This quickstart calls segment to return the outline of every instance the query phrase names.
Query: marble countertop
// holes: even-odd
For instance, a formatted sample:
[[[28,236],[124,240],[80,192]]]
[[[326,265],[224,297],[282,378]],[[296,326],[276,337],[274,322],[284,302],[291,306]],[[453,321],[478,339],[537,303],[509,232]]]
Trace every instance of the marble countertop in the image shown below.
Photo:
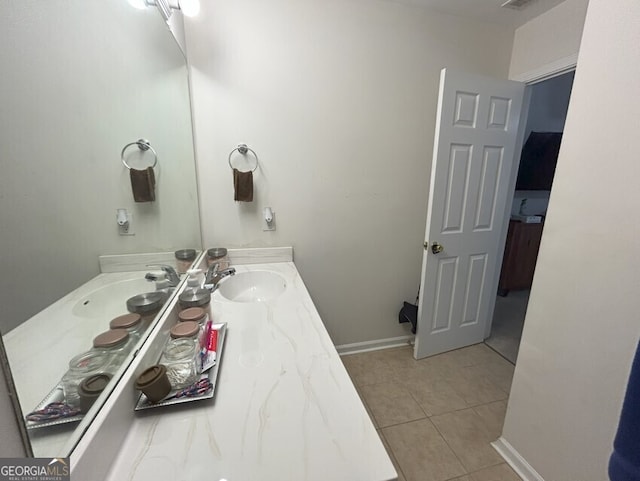
[[[150,480],[165,479],[230,481],[271,480],[386,481],[396,479],[397,475],[293,263],[284,262],[236,266],[238,273],[255,270],[266,270],[278,273],[286,279],[286,289],[278,298],[267,302],[238,303],[225,300],[219,292],[215,292],[211,303],[215,322],[227,322],[228,330],[214,399],[137,413],[126,440],[113,464],[107,480]]]

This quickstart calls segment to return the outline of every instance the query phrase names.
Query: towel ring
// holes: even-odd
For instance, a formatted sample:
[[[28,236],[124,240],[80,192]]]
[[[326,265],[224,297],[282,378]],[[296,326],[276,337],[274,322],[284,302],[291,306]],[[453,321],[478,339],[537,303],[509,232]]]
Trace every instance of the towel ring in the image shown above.
[[[231,169],[234,169],[231,162],[232,154],[236,151],[243,155],[247,155],[247,152],[251,152],[255,158],[255,163],[256,163],[255,167],[250,171],[254,173],[257,169],[259,164],[259,160],[257,155],[254,150],[250,148],[245,144],[239,144],[236,148],[231,151],[228,158],[228,162]]]
[[[125,159],[125,153],[128,148],[134,145],[137,145],[139,149],[144,152],[145,151],[151,150],[154,156],[154,161],[150,168],[155,168],[158,161],[158,157],[156,152],[150,144],[149,140],[143,139],[139,139],[139,140],[129,143],[125,145],[121,152],[121,159],[123,164],[130,170],[132,170],[132,166],[128,165]]]

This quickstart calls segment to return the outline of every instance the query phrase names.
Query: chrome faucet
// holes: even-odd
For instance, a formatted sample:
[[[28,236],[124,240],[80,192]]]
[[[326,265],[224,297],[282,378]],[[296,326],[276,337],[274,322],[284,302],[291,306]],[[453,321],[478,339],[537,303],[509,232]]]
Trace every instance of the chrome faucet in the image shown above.
[[[172,266],[162,264],[160,265],[147,265],[147,267],[160,268],[165,274],[166,278],[169,282],[170,287],[175,287],[180,283],[180,278],[177,272]],[[155,274],[151,273],[147,273],[144,278],[150,281],[155,281],[159,280]]]
[[[218,286],[218,284],[223,278],[234,275],[236,272],[235,268],[231,267],[223,270],[219,270],[219,263],[214,263],[209,267],[205,276],[205,280],[204,287],[208,289],[212,292],[216,290]]]

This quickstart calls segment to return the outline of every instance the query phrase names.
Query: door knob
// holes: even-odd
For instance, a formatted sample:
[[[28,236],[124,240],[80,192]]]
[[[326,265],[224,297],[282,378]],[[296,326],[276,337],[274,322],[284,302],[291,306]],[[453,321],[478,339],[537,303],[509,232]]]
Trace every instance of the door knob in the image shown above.
[[[443,247],[442,245],[437,242],[433,242],[433,243],[431,246],[431,250],[433,254],[438,254],[442,252],[444,248]]]

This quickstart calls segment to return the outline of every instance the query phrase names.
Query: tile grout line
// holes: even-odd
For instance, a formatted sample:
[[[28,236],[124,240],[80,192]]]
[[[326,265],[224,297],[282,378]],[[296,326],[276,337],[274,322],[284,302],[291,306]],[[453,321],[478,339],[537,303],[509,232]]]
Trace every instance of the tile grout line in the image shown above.
[[[379,433],[380,436],[383,437],[385,442],[383,444],[384,447],[389,446],[389,450],[391,451],[391,456],[395,461],[394,468],[397,464],[397,466],[400,471],[400,473],[405,480],[407,479],[407,478],[402,469],[402,467],[395,454],[392,447],[386,439],[386,437],[382,431],[382,428],[380,428]]]
[[[469,471],[453,448],[452,448],[442,432],[440,430],[435,423],[431,422],[435,428],[454,455],[458,460],[465,471],[465,475],[470,475],[474,473],[490,467],[496,466],[504,463],[504,460],[501,461],[495,464],[492,464],[473,471]],[[476,416],[481,417],[477,413],[473,408],[465,408],[472,410]],[[455,480],[457,478],[451,478],[447,481]],[[449,414],[450,413],[446,413],[442,415]]]
[[[483,344],[486,346],[503,359],[510,363],[511,365],[515,366],[516,363],[507,358],[502,354],[484,341],[483,340]]]
[[[383,434],[385,429],[426,420],[433,426],[440,437],[459,463],[464,473],[459,476],[448,479],[452,481],[461,477],[468,476],[484,469],[504,464],[503,460],[494,464],[471,471],[467,468],[460,457],[452,447],[441,431],[432,420],[433,417],[456,413],[462,411],[471,409],[475,416],[481,417],[476,410],[476,408],[489,405],[500,402],[508,401],[509,393],[496,383],[488,379],[504,396],[503,398],[485,402],[473,403],[469,404],[465,399],[467,406],[463,408],[457,409],[443,413],[429,415],[427,410],[421,404],[410,390],[405,388],[411,399],[417,404],[424,416],[423,418],[414,419],[384,426],[380,425],[364,396],[360,389],[372,385],[383,384],[389,381],[367,383],[361,385],[356,383],[349,370],[345,364],[345,367],[357,391],[361,401],[366,408],[376,429],[380,437],[386,441],[386,436]],[[476,366],[489,365],[495,360],[479,360],[466,365],[459,364],[452,366],[456,369],[465,370]],[[382,443],[389,448],[389,454],[400,472],[405,479],[407,479],[402,466],[398,459],[392,446],[387,443]],[[394,366],[389,364],[387,360],[380,359],[381,362],[394,371],[403,371],[412,367]],[[498,360],[513,364],[486,344],[482,343],[486,349],[487,348],[496,356]],[[444,376],[445,379],[449,376]]]
[[[466,473],[462,476],[470,474],[466,467],[459,456],[451,446],[443,434],[440,430],[435,423],[433,423],[429,418],[429,420],[438,433],[460,464],[465,472]],[[457,478],[455,478],[450,478],[450,480],[453,480]]]

